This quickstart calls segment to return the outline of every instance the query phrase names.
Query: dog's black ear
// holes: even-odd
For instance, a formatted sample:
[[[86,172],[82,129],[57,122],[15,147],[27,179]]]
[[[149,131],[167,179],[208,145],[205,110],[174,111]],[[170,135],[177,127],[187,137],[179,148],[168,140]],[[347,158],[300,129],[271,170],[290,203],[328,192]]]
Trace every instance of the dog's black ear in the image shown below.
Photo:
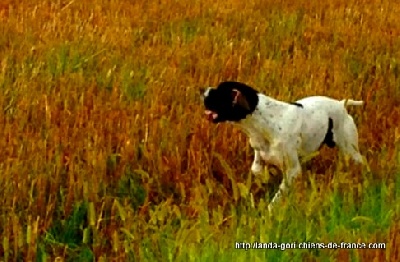
[[[246,97],[238,90],[237,89],[233,89],[231,94],[232,96],[232,101],[233,105],[238,105],[243,108],[247,110],[250,110],[250,107]]]

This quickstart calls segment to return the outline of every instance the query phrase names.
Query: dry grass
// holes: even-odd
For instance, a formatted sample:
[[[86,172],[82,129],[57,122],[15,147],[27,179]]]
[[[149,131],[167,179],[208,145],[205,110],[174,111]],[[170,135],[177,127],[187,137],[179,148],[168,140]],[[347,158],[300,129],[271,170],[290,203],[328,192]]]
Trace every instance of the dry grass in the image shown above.
[[[400,183],[399,179],[400,63],[400,4],[388,0],[376,1],[333,0],[312,3],[302,0],[290,4],[275,0],[183,1],[171,0],[93,1],[7,0],[0,3],[0,109],[0,118],[3,125],[0,140],[0,245],[3,261],[52,261],[56,258],[68,261],[185,261],[190,260],[231,261],[233,255],[237,261],[296,258],[311,261],[322,259],[396,261],[400,256]],[[364,109],[351,109],[359,126],[361,150],[368,160],[370,171],[342,170],[334,150],[327,150],[315,158],[296,188],[287,207],[282,208],[282,216],[266,219],[267,190],[261,180],[248,174],[252,155],[245,135],[228,125],[213,126],[204,120],[198,93],[199,87],[212,86],[223,80],[243,81],[274,97],[289,101],[309,95],[320,94],[340,98],[349,97],[366,101]],[[387,248],[378,250],[342,250],[232,251],[235,241],[321,242],[337,241],[386,242]]]

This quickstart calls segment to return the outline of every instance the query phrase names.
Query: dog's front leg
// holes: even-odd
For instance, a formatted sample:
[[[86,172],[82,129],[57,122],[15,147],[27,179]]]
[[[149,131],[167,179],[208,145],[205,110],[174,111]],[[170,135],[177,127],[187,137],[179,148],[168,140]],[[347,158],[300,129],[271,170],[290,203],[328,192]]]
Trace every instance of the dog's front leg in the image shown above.
[[[254,158],[253,162],[251,166],[251,170],[253,174],[257,175],[262,173],[262,169],[263,169],[261,162],[261,157],[260,150],[258,149],[254,149]]]
[[[269,211],[272,212],[274,207],[276,206],[281,199],[283,195],[286,195],[289,189],[292,187],[294,179],[300,174],[301,174],[301,166],[298,157],[297,153],[294,152],[296,151],[292,151],[292,153],[291,153],[285,157],[284,161],[285,165],[287,171],[283,174],[284,176],[282,181],[279,187],[278,191],[273,198],[268,207]]]
[[[251,171],[253,174],[258,175],[262,173],[263,168],[261,160],[261,156],[259,139],[255,138],[256,137],[251,137],[249,142],[254,151],[254,158],[253,162],[251,166]]]

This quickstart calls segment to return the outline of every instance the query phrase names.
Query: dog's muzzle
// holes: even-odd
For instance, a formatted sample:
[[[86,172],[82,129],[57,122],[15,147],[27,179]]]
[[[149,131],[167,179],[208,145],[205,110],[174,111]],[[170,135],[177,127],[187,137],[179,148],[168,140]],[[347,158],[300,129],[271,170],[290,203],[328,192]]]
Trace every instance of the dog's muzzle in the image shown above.
[[[205,114],[208,120],[211,121],[212,121],[218,118],[218,114],[210,110],[205,110]]]

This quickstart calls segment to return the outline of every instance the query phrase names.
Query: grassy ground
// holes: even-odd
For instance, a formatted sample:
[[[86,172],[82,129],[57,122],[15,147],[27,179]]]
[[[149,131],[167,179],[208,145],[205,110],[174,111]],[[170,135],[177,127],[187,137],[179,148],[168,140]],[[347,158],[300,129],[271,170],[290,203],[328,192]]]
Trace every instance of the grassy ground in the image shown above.
[[[300,0],[290,4],[276,0],[180,1],[174,0],[146,1],[3,0],[0,4],[0,117],[1,121],[0,156],[0,261],[158,261],[400,261],[400,133],[398,125],[400,118],[400,4],[387,0],[345,0],[312,1]],[[293,192],[274,217],[269,217],[266,210],[271,192],[265,183],[268,177],[256,177],[248,173],[253,156],[246,136],[230,125],[214,126],[203,119],[198,91],[200,87],[214,86],[223,80],[243,81],[276,98],[288,101],[315,94],[344,98],[364,99],[365,107],[350,109],[359,127],[361,151],[368,161],[369,169],[344,168],[335,151],[326,148],[307,165]],[[312,248],[311,243],[384,243],[386,248],[374,249]],[[256,242],[293,243],[286,249],[235,249]],[[310,245],[299,249],[303,242]]]

